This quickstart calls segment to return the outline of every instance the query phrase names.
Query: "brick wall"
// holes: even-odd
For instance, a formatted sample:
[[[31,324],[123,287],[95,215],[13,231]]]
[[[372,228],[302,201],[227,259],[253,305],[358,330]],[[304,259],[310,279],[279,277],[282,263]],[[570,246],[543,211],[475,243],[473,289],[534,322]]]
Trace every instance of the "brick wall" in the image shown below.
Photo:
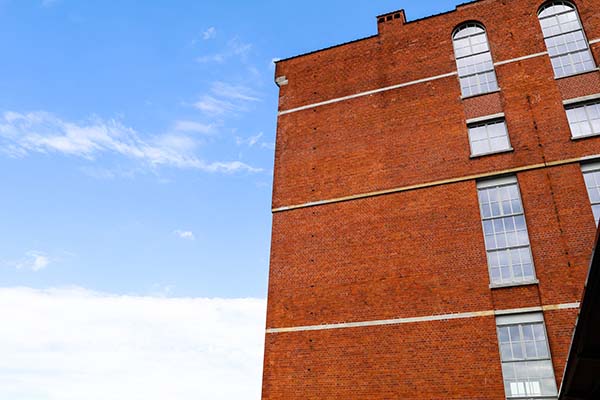
[[[579,301],[595,235],[595,226],[579,163],[572,162],[545,168],[543,164],[600,154],[600,138],[572,141],[562,101],[600,92],[600,75],[597,71],[556,81],[547,54],[495,67],[501,92],[462,100],[456,75],[281,115],[278,121],[273,208],[279,208],[438,181],[449,180],[540,164],[539,168],[517,172],[539,285],[490,290],[475,179],[274,213],[267,328],[281,328],[544,306]],[[266,334],[263,399],[503,399],[504,395],[494,316],[484,316],[465,319],[355,328]],[[486,26],[494,62],[503,61],[546,51],[536,14],[541,2],[526,0],[482,0],[436,17],[405,23],[403,17],[379,24],[378,36],[279,62],[275,76],[286,76],[289,82],[280,89],[280,111],[456,71],[451,36],[453,29],[462,22],[475,19]],[[471,159],[465,119],[504,112],[513,152]],[[544,312],[557,380],[561,379],[576,315],[575,309]],[[576,1],[589,40],[600,38],[600,0]],[[600,58],[600,46],[592,45],[597,62]]]

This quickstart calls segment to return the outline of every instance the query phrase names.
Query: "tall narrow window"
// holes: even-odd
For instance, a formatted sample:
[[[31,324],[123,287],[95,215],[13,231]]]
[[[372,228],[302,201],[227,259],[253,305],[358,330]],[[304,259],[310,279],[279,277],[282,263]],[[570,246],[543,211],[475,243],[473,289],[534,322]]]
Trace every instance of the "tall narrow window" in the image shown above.
[[[573,139],[574,138],[579,138],[588,136],[592,136],[600,134],[600,101],[595,101],[587,103],[571,105],[566,107],[566,111]]]
[[[498,89],[498,85],[485,29],[480,24],[474,23],[468,23],[457,28],[453,35],[453,40],[458,71],[461,87],[463,97],[466,97],[494,91]]]
[[[552,1],[543,6],[539,13],[539,18],[547,48],[550,56],[556,77],[561,77],[591,70],[596,67],[584,32],[575,6],[569,2],[563,1]]]
[[[506,399],[516,399],[556,398],[557,389],[543,317],[541,313],[529,314],[497,316],[497,329],[505,388]]]
[[[582,166],[583,173],[593,212],[595,220],[597,225],[600,218],[600,162],[595,164],[587,164]]]
[[[522,284],[535,281],[535,275],[524,213],[516,177],[509,177],[500,179],[478,182],[478,188],[479,199],[485,239],[490,277],[492,286],[500,286],[516,284]]]

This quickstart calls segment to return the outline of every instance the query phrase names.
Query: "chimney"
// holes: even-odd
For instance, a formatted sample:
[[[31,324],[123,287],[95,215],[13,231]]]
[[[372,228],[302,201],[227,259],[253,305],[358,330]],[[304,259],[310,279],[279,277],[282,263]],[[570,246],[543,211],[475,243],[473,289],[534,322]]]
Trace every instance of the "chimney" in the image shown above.
[[[405,24],[406,22],[405,12],[403,9],[378,16],[377,15],[378,29],[379,34],[385,31],[396,29],[396,28]]]

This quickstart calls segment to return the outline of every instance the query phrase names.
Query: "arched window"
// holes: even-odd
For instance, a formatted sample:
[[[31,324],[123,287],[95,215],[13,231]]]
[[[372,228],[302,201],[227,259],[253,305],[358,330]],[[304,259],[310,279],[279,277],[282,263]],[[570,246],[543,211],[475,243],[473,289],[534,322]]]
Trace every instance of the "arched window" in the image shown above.
[[[463,97],[471,96],[489,92],[496,91],[498,87],[492,59],[485,29],[479,23],[466,23],[457,28],[453,35],[453,41],[461,88]]]
[[[596,67],[584,32],[576,9],[574,5],[565,1],[553,1],[544,5],[540,10],[538,15],[546,44],[552,63],[556,77],[562,77],[594,69]]]

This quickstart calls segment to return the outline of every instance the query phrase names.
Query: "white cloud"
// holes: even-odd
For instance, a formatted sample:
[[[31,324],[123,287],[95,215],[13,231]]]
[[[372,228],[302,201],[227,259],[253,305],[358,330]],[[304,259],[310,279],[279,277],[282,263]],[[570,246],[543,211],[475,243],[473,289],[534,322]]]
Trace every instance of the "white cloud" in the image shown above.
[[[203,40],[208,40],[213,39],[217,36],[217,32],[215,27],[210,27],[205,31],[203,32],[202,36]]]
[[[228,41],[224,49],[220,52],[213,54],[205,55],[197,57],[196,61],[201,64],[210,63],[222,63],[232,58],[237,58],[244,62],[246,61],[249,54],[253,48],[252,44],[241,41],[238,37],[235,37]]]
[[[258,134],[245,139],[240,137],[236,137],[236,143],[238,146],[241,145],[246,145],[250,147],[252,147],[258,143],[263,136],[262,132],[258,133]]]
[[[9,267],[19,269],[19,270],[24,269],[33,271],[37,272],[49,266],[52,260],[48,255],[42,252],[38,251],[31,251],[26,253],[24,257],[16,261],[1,261],[0,264]]]
[[[38,271],[43,269],[47,267],[50,263],[50,259],[45,255],[40,253],[35,253],[35,252],[30,254],[31,259],[32,257],[32,261],[28,266],[34,271]]]
[[[224,54],[219,54],[214,54],[210,55],[200,56],[196,58],[196,62],[201,63],[199,64],[212,63],[222,63],[226,60],[227,56]]]
[[[249,43],[246,43],[242,41],[237,37],[235,37],[228,42],[228,46],[235,55],[240,56],[243,58],[247,56],[252,49],[253,45]]]
[[[215,95],[222,97],[236,100],[256,102],[261,100],[257,96],[252,89],[242,85],[234,85],[223,82],[218,81],[213,83],[211,90]]]
[[[202,96],[197,102],[193,103],[193,107],[212,117],[218,117],[234,113],[248,111],[247,104],[260,101],[258,95],[249,87],[242,85],[235,85],[220,81],[212,83],[210,93]]]
[[[275,144],[270,142],[266,142],[261,140],[263,138],[264,134],[261,132],[256,135],[248,137],[249,138],[236,137],[236,144],[239,146],[245,145],[249,147],[253,147],[258,145],[261,148],[272,150],[276,149],[275,148]]]
[[[212,134],[215,130],[215,126],[211,124],[203,124],[198,122],[185,120],[177,120],[174,126],[174,130],[180,132],[184,132],[204,134]]]
[[[260,146],[265,149],[271,150],[275,150],[275,143],[271,142],[262,142]]]
[[[178,236],[179,238],[187,240],[191,240],[191,241],[195,240],[195,236],[193,232],[191,231],[176,230],[175,232],[174,230],[174,234]]]
[[[234,111],[240,110],[240,107],[228,101],[224,100],[218,99],[210,95],[203,95],[201,99],[193,104],[194,107],[199,110],[206,114],[213,116],[220,116],[228,113]]]
[[[197,157],[195,153],[198,142],[180,132],[154,136],[144,139],[134,129],[127,127],[115,120],[106,121],[98,118],[82,123],[66,121],[46,112],[35,112],[24,114],[6,111],[0,118],[0,150],[14,157],[24,157],[32,153],[58,153],[92,160],[104,154],[118,155],[139,162],[148,167],[168,167],[186,169],[195,169],[207,172],[221,172],[228,173],[240,171],[257,172],[262,170],[237,161],[229,161],[207,162]]]
[[[256,299],[218,299],[121,296],[96,293],[81,289],[39,290],[24,288],[0,288],[0,313],[2,320],[0,337],[0,399],[73,400],[162,400],[166,399],[189,400],[203,399],[220,400],[260,399],[262,354],[264,339],[265,301]]]

